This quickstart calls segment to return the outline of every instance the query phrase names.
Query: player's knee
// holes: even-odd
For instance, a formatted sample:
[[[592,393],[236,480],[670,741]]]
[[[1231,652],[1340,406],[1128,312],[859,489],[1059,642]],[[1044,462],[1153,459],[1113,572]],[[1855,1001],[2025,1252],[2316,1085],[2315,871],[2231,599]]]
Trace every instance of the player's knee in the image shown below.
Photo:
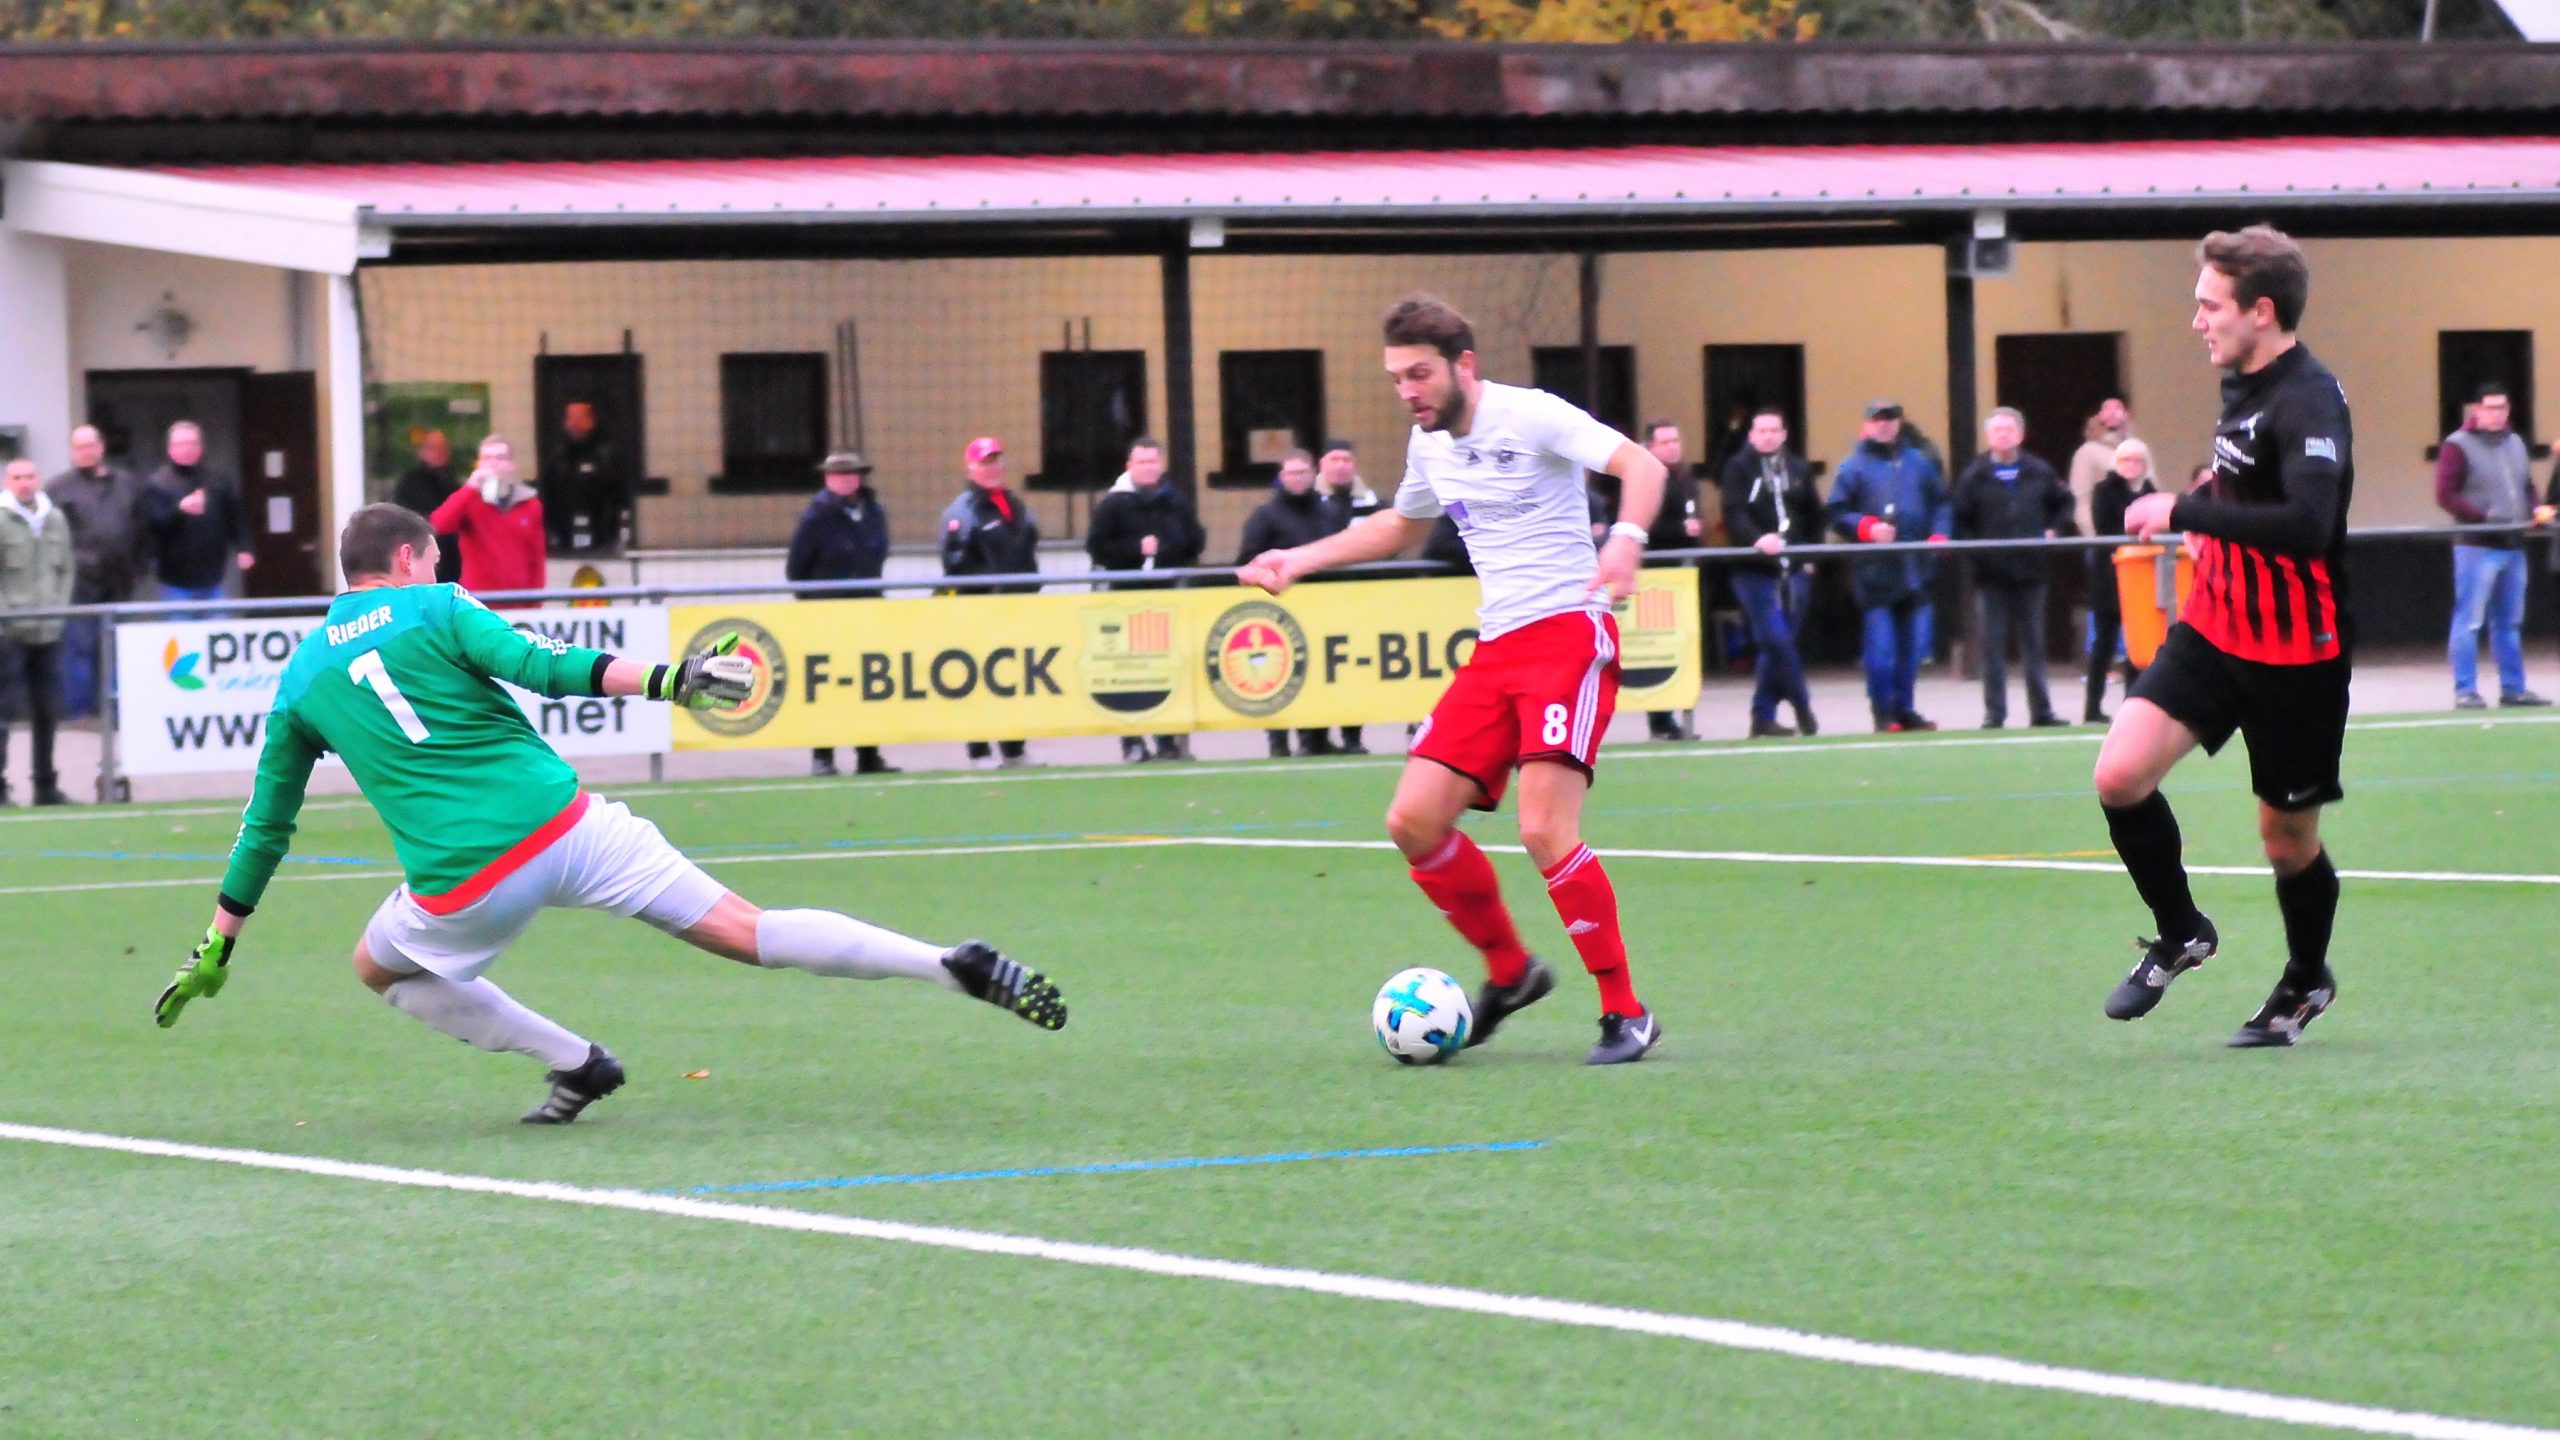
[[[365,986],[376,994],[382,994],[404,977],[384,969],[374,961],[365,944],[360,940],[352,955],[352,966],[356,975]]]
[[[2318,856],[2321,848],[2315,817],[2306,814],[2263,809],[2260,824],[2263,854],[2279,875],[2291,875],[2309,867]]]
[[[1390,805],[1384,820],[1388,837],[1409,860],[1418,860],[1438,847],[1446,838],[1452,826],[1450,821],[1421,807],[1398,803]]]
[[[1542,870],[1550,868],[1571,854],[1581,843],[1576,824],[1558,817],[1537,813],[1524,809],[1520,818],[1520,838],[1524,849]]]
[[[2144,767],[2129,763],[2119,756],[2102,751],[2093,773],[2093,786],[2102,804],[2109,807],[2126,807],[2143,802],[2157,787],[2157,783]]]

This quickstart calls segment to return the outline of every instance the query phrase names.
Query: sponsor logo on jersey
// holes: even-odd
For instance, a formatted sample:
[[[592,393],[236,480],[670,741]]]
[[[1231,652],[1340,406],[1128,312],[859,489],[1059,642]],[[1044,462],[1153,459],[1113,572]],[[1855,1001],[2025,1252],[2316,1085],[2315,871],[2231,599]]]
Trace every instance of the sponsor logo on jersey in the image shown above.
[[[1176,607],[1167,602],[1155,604],[1100,606],[1082,612],[1084,643],[1077,665],[1085,693],[1100,707],[1117,713],[1139,714],[1153,710],[1170,700],[1180,681],[1181,660],[1175,649]]]
[[[723,618],[699,629],[677,653],[689,656],[710,648],[731,631],[740,636],[736,653],[749,659],[755,670],[755,684],[745,701],[735,708],[694,710],[690,713],[703,728],[717,735],[732,737],[753,734],[766,726],[782,708],[788,687],[786,654],[776,637],[762,626],[743,618]]]
[[[1213,695],[1235,713],[1252,718],[1264,718],[1286,708],[1304,686],[1308,672],[1308,647],[1304,631],[1291,613],[1275,603],[1256,600],[1234,605],[1221,614],[1209,629],[1205,647],[1207,676]]]
[[[2325,460],[2333,463],[2338,460],[2338,451],[2336,442],[2333,438],[2311,437],[2305,440],[2305,457],[2309,459]]]

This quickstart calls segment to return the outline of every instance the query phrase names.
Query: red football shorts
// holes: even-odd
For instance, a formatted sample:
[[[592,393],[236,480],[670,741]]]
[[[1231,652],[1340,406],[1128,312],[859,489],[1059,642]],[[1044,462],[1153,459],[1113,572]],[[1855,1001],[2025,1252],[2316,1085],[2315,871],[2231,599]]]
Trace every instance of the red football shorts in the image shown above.
[[[1477,808],[1494,809],[1518,764],[1551,759],[1592,774],[1601,740],[1614,714],[1620,677],[1618,630],[1610,615],[1574,612],[1552,616],[1478,644],[1414,739],[1408,754],[1441,764],[1476,781],[1485,794]]]

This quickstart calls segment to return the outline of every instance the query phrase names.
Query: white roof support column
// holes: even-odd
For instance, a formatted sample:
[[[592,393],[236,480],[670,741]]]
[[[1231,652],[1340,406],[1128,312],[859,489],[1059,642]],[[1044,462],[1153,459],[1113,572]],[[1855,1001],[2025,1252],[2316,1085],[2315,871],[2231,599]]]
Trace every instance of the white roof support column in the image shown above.
[[[0,426],[24,427],[23,449],[48,475],[68,467],[68,433],[73,421],[65,246],[51,237],[26,233],[0,222],[0,314],[7,317],[6,343],[0,345]]]
[[[356,276],[349,274],[328,275],[323,323],[324,340],[320,381],[324,461],[329,494],[328,522],[322,537],[323,583],[335,587],[337,574],[337,532],[366,501],[364,377]]]

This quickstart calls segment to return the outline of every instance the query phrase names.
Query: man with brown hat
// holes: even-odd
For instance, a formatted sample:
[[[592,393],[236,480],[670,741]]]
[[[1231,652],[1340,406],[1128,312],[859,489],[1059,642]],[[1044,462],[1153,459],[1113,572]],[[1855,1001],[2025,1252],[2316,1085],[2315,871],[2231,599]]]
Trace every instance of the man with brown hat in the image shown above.
[[[785,577],[789,582],[880,579],[890,546],[889,527],[884,507],[866,482],[873,465],[858,451],[844,450],[829,454],[821,464],[822,486],[797,521],[787,552]],[[897,773],[898,768],[886,762],[875,745],[856,745],[856,775]],[[838,773],[834,747],[817,747],[812,752],[812,775],[832,776]]]

